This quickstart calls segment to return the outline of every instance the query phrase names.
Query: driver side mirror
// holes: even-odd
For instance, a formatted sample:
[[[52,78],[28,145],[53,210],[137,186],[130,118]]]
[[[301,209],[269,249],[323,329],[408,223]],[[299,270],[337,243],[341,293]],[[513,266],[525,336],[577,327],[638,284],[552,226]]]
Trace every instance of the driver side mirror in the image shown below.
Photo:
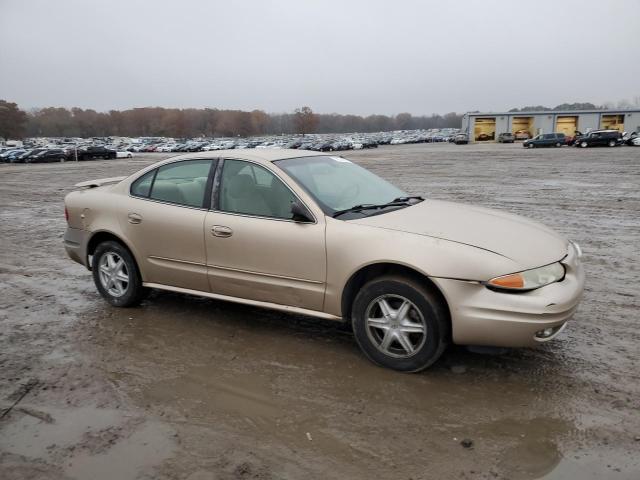
[[[314,222],[313,218],[311,214],[298,200],[291,202],[291,206],[292,220],[296,222],[303,223],[312,223]]]

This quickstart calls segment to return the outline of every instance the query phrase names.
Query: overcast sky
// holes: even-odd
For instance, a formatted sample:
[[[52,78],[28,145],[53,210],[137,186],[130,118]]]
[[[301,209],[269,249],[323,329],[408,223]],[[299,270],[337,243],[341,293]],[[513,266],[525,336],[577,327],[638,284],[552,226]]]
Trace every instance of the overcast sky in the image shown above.
[[[563,0],[523,2],[485,0],[481,1],[323,0],[236,1],[192,0],[0,0],[0,97],[17,103],[24,108],[47,106],[78,106],[102,111],[144,106],[229,108],[285,112],[306,104],[321,113],[390,114],[409,112],[414,114],[499,110],[538,104],[553,106],[564,102],[587,101],[598,103],[640,97],[640,1]]]

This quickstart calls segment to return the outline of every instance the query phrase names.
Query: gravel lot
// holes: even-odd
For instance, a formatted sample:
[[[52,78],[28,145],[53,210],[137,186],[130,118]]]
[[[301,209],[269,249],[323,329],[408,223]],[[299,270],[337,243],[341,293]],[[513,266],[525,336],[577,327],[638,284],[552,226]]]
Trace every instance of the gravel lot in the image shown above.
[[[635,479],[640,478],[640,291],[640,148],[560,149],[525,150],[518,145],[479,145],[419,144],[343,153],[348,157],[415,194],[503,209],[542,221],[583,246],[588,288],[578,313],[560,338],[535,350],[518,350],[499,355],[483,355],[452,347],[432,369],[417,375],[400,374],[371,365],[359,352],[350,332],[333,323],[171,293],[155,293],[138,309],[115,309],[100,299],[88,271],[66,258],[61,242],[65,227],[62,200],[74,183],[88,179],[129,174],[167,155],[151,154],[128,160],[36,165],[0,165],[0,477],[4,479],[74,478],[107,479],[145,478],[190,480],[251,478],[393,479]]]

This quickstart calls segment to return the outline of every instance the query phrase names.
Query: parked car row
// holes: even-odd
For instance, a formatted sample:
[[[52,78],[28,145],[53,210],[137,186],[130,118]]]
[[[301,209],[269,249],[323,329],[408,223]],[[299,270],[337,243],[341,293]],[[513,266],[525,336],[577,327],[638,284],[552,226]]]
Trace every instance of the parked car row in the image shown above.
[[[51,145],[41,148],[8,148],[0,153],[0,162],[11,163],[43,163],[58,162],[74,160],[82,160],[111,159],[127,157],[131,158],[134,155],[130,152],[113,150],[100,145],[92,145],[72,148],[68,146]]]
[[[107,159],[132,157],[136,152],[194,152],[233,149],[271,149],[286,148],[326,152],[375,148],[382,145],[441,142],[452,141],[460,129],[447,128],[426,130],[405,130],[389,132],[338,134],[283,135],[241,138],[189,139],[157,138],[140,138],[136,139],[111,137],[86,139],[75,138],[49,139],[31,139],[24,142],[25,148],[9,148],[0,154],[0,161],[18,163],[53,162],[57,161]]]
[[[310,134],[303,136],[281,136],[237,138],[202,139],[181,141],[170,139],[149,141],[128,145],[125,149],[132,152],[190,152],[256,148],[282,148],[320,151],[324,152],[376,148],[380,145],[392,145],[414,143],[426,143],[451,141],[459,129],[443,129],[428,131],[406,131],[335,135],[327,134]]]
[[[562,133],[556,133],[540,134],[533,138],[523,142],[523,147],[529,148],[542,147],[559,147],[567,145],[583,148],[601,146],[614,147],[619,146],[624,144],[632,146],[640,146],[640,138],[638,133],[634,132],[628,135],[622,133],[617,130],[594,130],[584,134],[578,131],[574,137],[569,137]]]
[[[640,146],[640,132],[622,133],[617,130],[608,129],[592,130],[584,134],[576,131],[574,136],[569,136],[560,132],[540,134],[532,137],[527,130],[519,130],[514,133],[505,132],[498,134],[496,141],[499,143],[513,143],[518,140],[523,140],[522,146],[526,148],[549,147],[560,147],[566,145],[584,148],[598,146],[604,146],[613,147],[621,145],[636,146]],[[469,142],[468,137],[466,133],[462,132],[454,136],[452,141],[456,144],[465,144]],[[489,133],[481,133],[475,136],[475,141],[482,141],[493,140],[495,137],[495,132]]]
[[[24,141],[24,147],[0,147],[0,162],[19,163],[36,163],[83,160],[130,158],[137,152],[189,152],[212,151],[226,149],[272,149],[285,148],[326,152],[375,148],[381,145],[392,145],[417,143],[450,142],[460,145],[469,143],[469,135],[456,129],[435,129],[431,130],[408,130],[389,132],[342,134],[343,135],[328,134],[287,135],[239,138],[197,139],[147,138],[132,139],[128,138],[59,139],[33,139]],[[531,138],[525,129],[512,133],[505,132],[498,134],[496,141],[500,143],[511,143],[524,138],[523,146],[527,148],[548,147],[557,147],[568,145],[585,148],[595,146],[616,146],[621,145],[640,146],[640,132],[622,133],[616,130],[596,130],[583,134],[579,132],[573,137],[560,133],[541,134]],[[487,135],[487,139],[493,139],[494,133]]]

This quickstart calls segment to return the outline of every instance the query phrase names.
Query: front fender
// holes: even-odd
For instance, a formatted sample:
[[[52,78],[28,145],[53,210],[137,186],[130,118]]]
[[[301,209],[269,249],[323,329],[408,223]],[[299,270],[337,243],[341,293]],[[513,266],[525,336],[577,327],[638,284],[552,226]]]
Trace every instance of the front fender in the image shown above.
[[[513,260],[493,252],[464,244],[417,234],[402,232],[327,218],[326,237],[327,261],[327,277],[325,299],[325,312],[337,315],[341,315],[341,305],[342,293],[346,284],[355,273],[366,266],[379,263],[390,263],[406,266],[429,277],[481,281],[510,272],[517,271],[519,267]]]

